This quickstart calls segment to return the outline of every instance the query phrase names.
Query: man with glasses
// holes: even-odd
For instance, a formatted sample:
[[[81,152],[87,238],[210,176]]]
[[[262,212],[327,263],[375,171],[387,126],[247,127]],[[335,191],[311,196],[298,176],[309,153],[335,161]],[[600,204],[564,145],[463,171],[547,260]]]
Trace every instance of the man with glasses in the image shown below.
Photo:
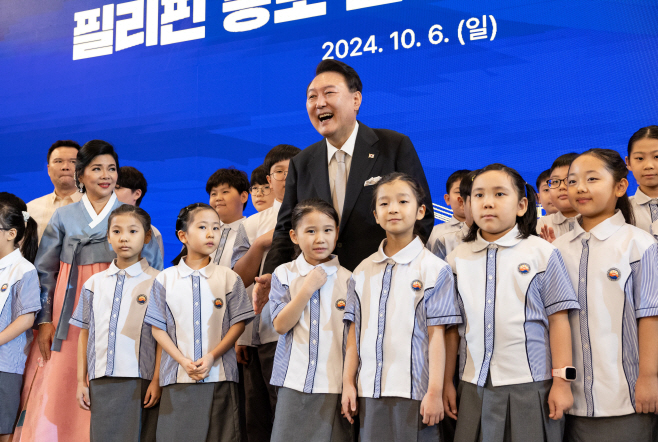
[[[579,154],[574,153],[570,153],[559,156],[552,164],[547,182],[551,201],[557,210],[557,212],[539,219],[537,225],[537,231],[543,239],[552,242],[561,235],[573,230],[575,223],[575,218],[578,214],[571,205],[568,198],[567,189],[567,178],[569,169],[572,162]]]

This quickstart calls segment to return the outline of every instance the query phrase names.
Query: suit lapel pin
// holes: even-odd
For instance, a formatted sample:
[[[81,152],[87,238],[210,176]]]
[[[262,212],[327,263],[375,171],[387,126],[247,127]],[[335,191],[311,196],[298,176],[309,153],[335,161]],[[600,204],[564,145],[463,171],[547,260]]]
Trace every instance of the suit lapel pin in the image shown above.
[[[371,159],[374,158],[374,154],[369,154],[369,156],[367,156]]]

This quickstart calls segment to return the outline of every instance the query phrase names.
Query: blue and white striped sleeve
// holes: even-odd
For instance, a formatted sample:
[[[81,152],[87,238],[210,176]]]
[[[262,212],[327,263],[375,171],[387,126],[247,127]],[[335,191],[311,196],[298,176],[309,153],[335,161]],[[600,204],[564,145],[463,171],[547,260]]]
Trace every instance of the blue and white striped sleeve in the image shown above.
[[[166,290],[156,277],[153,283],[147,308],[144,320],[145,323],[156,327],[167,332],[166,309]]]
[[[356,282],[353,277],[350,277],[348,284],[347,297],[343,320],[346,323],[350,323],[355,322],[355,318],[360,315],[360,302],[358,296],[356,292]]]
[[[30,313],[36,313],[41,309],[40,292],[40,288],[36,269],[32,269],[22,275],[22,279],[13,285],[12,289],[13,293],[11,295],[12,302],[11,307],[11,322],[15,321],[20,316]]]
[[[559,250],[555,249],[550,255],[545,272],[540,276],[541,280],[541,297],[547,317],[560,311],[569,310],[580,310],[578,299]]]
[[[460,324],[462,320],[459,308],[455,294],[455,286],[452,271],[449,265],[443,265],[440,270],[434,286],[426,289],[424,293],[424,301],[427,321],[426,326],[437,326],[451,324]]]
[[[237,274],[236,279],[231,292],[227,296],[227,305],[230,321],[228,326],[232,326],[240,322],[244,322],[246,324],[252,321],[255,315],[252,304],[248,296],[242,280]]]
[[[633,278],[635,282],[635,294],[636,318],[658,316],[658,244],[654,243],[645,251],[640,261],[639,266],[632,266],[633,272]]]
[[[85,284],[82,289],[76,308],[69,321],[70,324],[83,329],[89,329],[91,310],[90,306],[93,298],[93,292],[87,289]]]
[[[276,269],[272,276],[271,287],[269,297],[270,301],[270,308],[272,320],[274,320],[291,300],[291,295],[288,286],[282,283],[277,275]]]
[[[251,245],[245,228],[244,223],[239,226],[234,243],[232,256],[231,261],[231,268],[233,268],[239,259],[243,257],[247,252]]]

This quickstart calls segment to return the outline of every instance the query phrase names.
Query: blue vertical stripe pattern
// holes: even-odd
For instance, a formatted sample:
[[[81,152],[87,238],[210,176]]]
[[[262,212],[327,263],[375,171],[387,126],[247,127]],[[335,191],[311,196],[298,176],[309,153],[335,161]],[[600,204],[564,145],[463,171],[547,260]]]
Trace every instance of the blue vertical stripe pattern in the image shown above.
[[[380,294],[378,314],[378,334],[376,342],[376,364],[377,362],[374,384],[374,391],[373,398],[381,398],[381,386],[383,363],[383,343],[385,330],[386,316],[386,305],[389,295],[391,286],[392,272],[395,265],[388,263],[386,267],[384,274],[382,286],[382,290]]]
[[[426,392],[429,379],[428,351],[429,339],[427,329],[427,319],[424,296],[418,303],[415,310],[414,327],[412,338],[411,365],[411,397],[415,398],[424,396],[424,392]],[[427,290],[434,290],[432,288]]]
[[[622,321],[622,366],[628,386],[631,403],[635,407],[635,387],[639,374],[639,339],[634,297],[639,291],[635,288],[639,286],[640,274],[640,261],[631,263],[631,274],[627,280],[624,289],[624,303]]]
[[[144,321],[148,324],[156,327],[167,332],[173,343],[177,345],[176,328],[176,324],[172,314],[166,303],[166,291],[163,285],[156,279],[153,283]],[[160,385],[168,385],[176,382],[179,365],[168,353],[163,351],[161,356],[160,379]]]
[[[195,361],[199,359],[203,356],[202,351],[201,321],[201,307],[200,284],[200,278],[197,274],[192,276],[193,302],[193,312],[194,344],[194,355]]]
[[[318,290],[312,294],[310,301],[309,349],[309,360],[304,389],[304,393],[312,393],[318,357],[319,335],[320,309],[319,298],[320,300],[320,290]]]
[[[115,350],[117,326],[119,318],[121,302],[125,278],[125,270],[121,270],[118,274],[117,281],[115,287],[110,320],[109,324],[107,353],[106,376],[111,376],[114,370]]]
[[[291,294],[287,285],[282,284],[275,272],[272,276],[270,293],[269,298],[271,302],[269,303],[271,311],[271,316],[273,321],[291,300]]]
[[[654,202],[653,202],[649,204],[651,216],[652,223],[658,220],[658,204]]]
[[[247,234],[244,225],[241,224],[238,229],[236,234],[236,238],[234,243],[232,256],[231,263],[231,268],[233,268],[239,259],[246,254],[249,249],[251,245]]]
[[[87,356],[88,374],[88,378],[91,379],[96,377],[95,369],[96,365],[96,356],[95,333],[95,321],[94,310],[92,301],[93,297],[93,293],[90,292],[87,305],[89,318],[89,330],[88,339]]]
[[[285,381],[289,365],[290,358],[294,333],[293,334],[294,328],[279,338],[275,354],[271,379],[270,384],[276,386],[283,386]]]
[[[486,282],[485,297],[486,301],[484,313],[485,325],[484,331],[485,340],[485,352],[482,365],[479,374],[477,386],[484,387],[485,385],[494,349],[495,317],[496,278],[496,267],[497,245],[493,244],[488,247],[486,266]]]
[[[578,294],[578,299],[581,309],[579,316],[580,331],[583,355],[584,369],[584,386],[588,417],[593,417],[594,413],[593,402],[593,394],[592,390],[593,384],[593,371],[591,345],[587,320],[588,316],[587,293],[588,262],[589,254],[589,239],[583,239],[582,242],[583,247],[579,267]]]
[[[231,229],[230,227],[224,227],[222,230],[222,234],[218,248],[216,251],[215,256],[213,262],[215,264],[219,264],[222,255],[224,250],[229,233]]]
[[[229,314],[228,319],[229,328],[239,322],[245,322],[245,324],[250,323],[254,316],[253,306],[248,296],[243,283],[240,277],[236,275],[236,280],[230,292],[226,296],[226,300],[227,310]]]
[[[653,243],[644,253],[636,270],[636,275],[634,287],[635,294],[634,299],[634,307],[636,311],[636,317],[639,318],[651,316],[658,316],[658,244]]]

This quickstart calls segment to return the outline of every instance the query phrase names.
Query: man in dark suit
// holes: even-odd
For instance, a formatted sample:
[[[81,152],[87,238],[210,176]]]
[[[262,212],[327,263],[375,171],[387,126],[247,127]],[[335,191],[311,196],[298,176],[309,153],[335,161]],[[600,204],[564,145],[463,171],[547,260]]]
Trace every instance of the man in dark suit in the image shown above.
[[[339,213],[340,219],[338,242],[334,252],[339,258],[340,264],[351,271],[364,259],[376,251],[385,236],[385,232],[375,221],[372,208],[373,188],[379,178],[393,172],[404,172],[415,178],[426,192],[426,213],[421,223],[420,234],[428,239],[434,223],[434,219],[429,189],[423,169],[413,145],[407,136],[390,130],[370,128],[356,120],[362,98],[360,78],[354,69],[342,62],[330,59],[321,61],[316,70],[316,76],[307,89],[307,110],[311,122],[324,139],[306,148],[291,160],[287,177],[285,196],[280,210],[271,248],[267,256],[262,277],[258,278],[254,293],[254,305],[259,311],[267,300],[272,272],[277,266],[293,260],[293,245],[289,236],[291,225],[291,213],[297,203],[309,198],[318,197],[330,202]]]

